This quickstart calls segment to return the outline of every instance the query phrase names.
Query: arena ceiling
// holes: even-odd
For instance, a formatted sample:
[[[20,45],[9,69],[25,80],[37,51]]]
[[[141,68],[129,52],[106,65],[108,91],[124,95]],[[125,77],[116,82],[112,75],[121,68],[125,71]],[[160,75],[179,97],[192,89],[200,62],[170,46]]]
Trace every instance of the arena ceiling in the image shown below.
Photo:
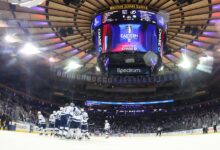
[[[156,10],[165,10],[169,15],[167,39],[167,46],[172,52],[163,56],[163,62],[167,71],[177,71],[178,69],[177,64],[181,58],[181,53],[187,53],[192,59],[193,63],[197,62],[199,57],[207,50],[218,51],[214,46],[220,42],[220,0],[194,0],[187,2],[181,0],[175,1],[177,0],[82,0],[79,5],[73,5],[71,4],[68,6],[64,4],[63,0],[49,0],[37,7],[27,8],[18,6],[14,7],[10,6],[7,0],[0,0],[0,34],[2,38],[7,33],[11,33],[16,34],[20,40],[24,41],[31,40],[37,44],[43,51],[42,57],[47,58],[53,57],[55,60],[55,65],[63,64],[65,61],[74,57],[80,59],[85,67],[81,70],[84,72],[92,69],[96,64],[96,58],[94,54],[87,53],[93,48],[91,32],[90,28],[92,19],[96,12],[114,5],[123,4],[140,4],[151,7]],[[65,37],[60,35],[59,30],[62,28],[69,28],[73,28],[73,32]],[[19,47],[21,43],[17,43],[14,47]],[[189,31],[189,27],[195,30]]]

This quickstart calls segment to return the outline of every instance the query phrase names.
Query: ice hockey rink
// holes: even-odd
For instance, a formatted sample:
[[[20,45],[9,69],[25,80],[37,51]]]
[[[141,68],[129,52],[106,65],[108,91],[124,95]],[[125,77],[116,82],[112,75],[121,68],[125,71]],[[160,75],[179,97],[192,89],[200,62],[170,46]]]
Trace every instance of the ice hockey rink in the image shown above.
[[[202,150],[219,149],[220,145],[220,134],[195,135],[186,135],[154,137],[111,137],[107,139],[103,137],[93,137],[89,140],[85,140],[79,141],[59,139],[45,136],[40,136],[37,134],[22,133],[14,132],[0,131],[0,149],[3,150],[73,150],[71,149],[78,150],[136,150]]]

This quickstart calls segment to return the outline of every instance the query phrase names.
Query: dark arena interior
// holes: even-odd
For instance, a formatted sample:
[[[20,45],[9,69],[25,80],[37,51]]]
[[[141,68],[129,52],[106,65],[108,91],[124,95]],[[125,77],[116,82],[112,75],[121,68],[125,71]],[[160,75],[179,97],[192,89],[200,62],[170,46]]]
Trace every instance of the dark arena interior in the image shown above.
[[[0,149],[11,150],[38,150],[42,149],[53,150],[73,149],[82,150],[131,150],[145,148],[151,150],[198,150],[218,149],[220,136],[220,38],[220,0],[0,0],[0,122]]]

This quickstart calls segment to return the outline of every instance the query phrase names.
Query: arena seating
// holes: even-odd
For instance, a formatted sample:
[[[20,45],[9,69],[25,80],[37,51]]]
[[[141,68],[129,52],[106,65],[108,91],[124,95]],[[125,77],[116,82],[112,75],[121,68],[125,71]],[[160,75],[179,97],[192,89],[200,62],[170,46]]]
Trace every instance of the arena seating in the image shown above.
[[[19,94],[8,89],[4,88],[0,88],[0,119],[2,118],[1,116],[4,116],[4,120],[17,121],[22,121],[32,123],[37,123],[37,111],[41,111],[45,116],[49,116],[49,114],[48,113],[57,108],[54,104],[48,103],[41,101],[35,100],[31,98],[24,95]],[[5,117],[6,115],[6,119]]]
[[[95,124],[91,130],[95,131],[99,133],[102,132],[103,125],[104,119],[106,119],[110,121],[112,132],[117,134],[120,133],[155,133],[158,127],[162,127],[164,132],[168,132],[185,130],[196,129],[201,128],[205,126],[212,127],[214,123],[219,124],[220,122],[220,102],[216,100],[217,101],[210,101],[205,103],[197,104],[192,106],[173,108],[167,112],[154,112],[144,114],[140,116],[130,115],[118,115],[113,113],[110,115],[108,114],[106,118],[107,113],[99,112],[89,112],[90,120],[90,124]]]
[[[103,112],[92,111],[88,111],[89,115],[89,120],[90,128],[91,132],[96,132],[100,133],[103,132],[104,120],[108,120],[110,121],[112,133],[118,134],[125,133],[152,133],[156,132],[157,127],[161,126],[164,132],[177,131],[201,128],[204,126],[213,126],[214,123],[219,123],[220,115],[220,101],[216,100],[212,100],[204,103],[200,103],[195,105],[189,105],[185,106],[177,107],[170,109],[166,112],[161,112],[157,111],[153,112],[145,113],[139,116],[137,115],[119,115],[116,113],[107,114]],[[58,105],[55,105],[48,102],[44,102],[39,100],[35,100],[31,98],[28,98],[24,95],[17,94],[17,93],[10,90],[4,88],[0,88],[0,119],[2,116],[6,117],[5,122],[6,120],[13,121],[22,121],[32,123],[37,123],[37,111],[40,111],[48,118],[50,112],[58,109]],[[113,113],[117,111],[113,109]]]

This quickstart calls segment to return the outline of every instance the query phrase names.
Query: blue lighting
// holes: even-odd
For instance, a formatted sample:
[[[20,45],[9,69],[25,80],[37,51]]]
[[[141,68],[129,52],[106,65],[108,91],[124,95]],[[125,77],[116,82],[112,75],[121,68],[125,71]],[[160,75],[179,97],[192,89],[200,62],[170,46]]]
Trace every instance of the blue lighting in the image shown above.
[[[99,15],[95,17],[92,27],[94,29],[102,24],[102,15]]]
[[[101,105],[152,105],[159,104],[172,103],[175,101],[171,99],[171,100],[154,101],[144,102],[111,102],[99,101],[87,100],[85,103],[86,106]]]
[[[157,21],[157,25],[164,29],[165,31],[166,29],[166,24],[165,19],[162,15],[158,14],[156,15]]]

